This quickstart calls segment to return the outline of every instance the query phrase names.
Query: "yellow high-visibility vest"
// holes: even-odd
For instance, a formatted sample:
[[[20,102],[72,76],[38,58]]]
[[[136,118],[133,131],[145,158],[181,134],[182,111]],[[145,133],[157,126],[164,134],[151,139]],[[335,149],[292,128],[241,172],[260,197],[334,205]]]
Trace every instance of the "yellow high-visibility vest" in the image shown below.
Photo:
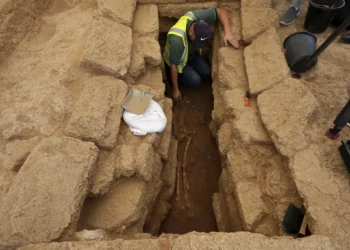
[[[188,40],[186,32],[187,21],[190,20],[196,20],[196,19],[192,12],[188,12],[183,16],[182,16],[174,26],[172,26],[167,35],[169,36],[171,34],[181,37],[183,42],[184,48],[183,54],[182,54],[179,65],[177,65],[178,72],[181,73],[183,69],[186,65],[188,58]],[[168,38],[163,54],[163,58],[169,67],[171,66],[170,57],[170,47],[169,40]],[[200,49],[199,51],[201,55],[202,54],[202,50]]]

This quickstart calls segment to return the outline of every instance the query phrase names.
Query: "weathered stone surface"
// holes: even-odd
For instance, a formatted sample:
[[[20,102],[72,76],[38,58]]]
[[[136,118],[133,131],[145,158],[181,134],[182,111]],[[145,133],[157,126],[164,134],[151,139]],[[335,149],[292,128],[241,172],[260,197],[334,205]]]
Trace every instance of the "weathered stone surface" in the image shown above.
[[[255,163],[256,159],[251,159],[250,155],[249,154],[246,150],[242,148],[243,149],[236,149],[232,151],[230,151],[227,155],[227,161],[226,165],[227,165],[229,178],[232,182],[236,184],[240,182],[249,180],[253,179],[257,176],[257,172],[256,165]]]
[[[82,58],[81,65],[90,68],[103,71],[114,75],[117,77],[121,77],[125,76],[130,65],[132,45],[132,31],[130,27],[112,21],[106,18],[100,16],[96,16],[93,21],[91,30],[86,43]],[[129,3],[129,1],[125,1]]]
[[[31,243],[48,242],[59,238],[66,239],[74,233],[76,225],[82,205],[88,191],[89,179],[92,173],[97,157],[98,149],[92,142],[83,142],[79,140],[67,137],[58,138],[54,137],[50,137],[41,141],[33,150],[23,165],[10,187],[2,202],[0,210],[1,223],[0,228],[0,242],[7,244],[24,244]]]
[[[241,220],[236,201],[233,195],[233,187],[227,168],[223,168],[219,181],[219,191],[217,199],[219,199],[219,204],[214,204],[214,196],[213,199],[213,206],[219,229],[221,226],[222,230],[220,231],[231,232],[242,231],[243,229]]]
[[[71,136],[80,138],[86,140],[90,140],[98,144],[99,146],[111,149],[116,145],[116,138],[118,133],[122,114],[121,104],[127,93],[127,85],[121,80],[114,79],[106,76],[92,78],[85,86],[83,92],[78,101],[71,117],[65,130],[66,134]]]
[[[159,234],[158,233],[162,223],[171,207],[170,203],[167,202],[163,200],[158,200],[155,204],[152,210],[151,217],[149,221],[147,223],[144,229],[145,232],[148,232],[153,235]]]
[[[105,231],[101,229],[93,230],[87,230],[85,229],[81,231],[75,233],[73,237],[73,240],[78,241],[83,241],[100,240],[108,240],[109,237]]]
[[[270,8],[271,6],[271,0],[241,0],[241,7],[244,8],[250,8],[254,7],[259,8]]]
[[[273,238],[258,234],[254,234],[246,232],[238,232],[236,233],[211,233],[207,234],[203,233],[190,233],[174,239],[171,246],[171,250],[188,250],[186,249],[197,250],[208,249],[208,248],[217,250],[220,249],[230,249],[234,250],[243,249],[251,250],[256,249],[267,249],[271,250],[284,249],[302,249],[306,250],[315,249],[333,249],[332,244],[327,237],[315,236],[307,237],[300,240],[296,240],[290,237],[283,237]]]
[[[144,221],[149,211],[147,211],[152,200],[154,200],[158,193],[162,185],[157,181],[148,184],[142,180],[135,177],[117,180],[119,181],[113,183],[109,191],[103,196],[89,200],[85,204],[83,210],[83,217],[86,224],[87,228],[98,228],[119,233],[123,232],[139,221]]]
[[[212,199],[212,204],[219,232],[228,232],[227,225],[226,227],[225,219],[223,213],[223,212],[225,208],[222,206],[221,201],[220,193],[214,193]]]
[[[257,114],[259,113],[257,105],[257,102],[255,98],[252,98],[251,107],[249,107],[245,106],[244,98],[246,94],[245,90],[240,88],[236,88],[231,90],[227,90],[223,92],[223,105],[225,109],[225,116],[229,118],[232,118],[239,119],[241,115],[248,112],[248,113]]]
[[[243,249],[250,250],[258,249],[265,250],[278,250],[282,249],[289,250],[309,250],[313,249],[322,250],[331,250],[335,249],[332,243],[328,237],[313,235],[309,237],[294,239],[291,237],[268,237],[261,234],[257,234],[248,232],[224,233],[219,233],[215,232],[207,233],[192,232],[184,235],[164,235],[154,239],[132,240],[125,240],[119,239],[111,241],[67,242],[31,245],[19,248],[19,250],[40,250],[44,249],[51,250],[74,250],[78,249],[91,250],[101,250],[108,249],[112,250],[127,249],[160,250],[199,250],[208,249],[209,245],[212,250],[226,249],[239,250]]]
[[[4,160],[4,168],[9,170],[18,171],[20,167],[24,162],[29,154],[36,145],[40,142],[41,138],[37,137],[34,137],[28,140],[17,140],[11,141],[6,144],[6,154]]]
[[[157,67],[153,68],[147,69],[145,73],[138,77],[135,83],[134,87],[142,91],[145,91],[149,93],[154,97],[153,99],[158,102],[159,101],[164,99],[165,85],[162,80],[162,75],[161,70]]]
[[[167,120],[167,124],[164,130],[161,135],[159,145],[157,150],[163,160],[167,160],[168,158],[169,149],[170,145],[172,128],[173,113],[172,112],[173,103],[171,99],[169,98],[165,98],[164,105],[164,112],[166,116]]]
[[[137,0],[97,0],[98,5],[99,9],[104,16],[111,18],[120,23],[123,24],[130,26],[132,25],[133,21]]]
[[[173,139],[172,137],[169,151],[168,160],[166,163],[163,167],[161,175],[161,179],[163,183],[163,188],[161,196],[166,200],[168,200],[172,197],[175,187],[176,176],[177,160],[177,155],[178,145],[177,140]]]
[[[249,87],[252,94],[255,95],[259,94],[263,91],[272,87],[272,86],[286,78],[289,72],[289,69],[284,55],[282,51],[278,36],[275,29],[271,28],[264,33],[256,39],[253,42],[250,46],[246,47],[244,52],[246,68],[249,81]]]
[[[265,205],[262,199],[262,193],[260,187],[256,184],[252,182],[241,182],[236,185],[236,190],[238,201],[239,208],[241,213],[244,228],[247,230],[251,230],[255,223],[261,219],[265,214],[265,209],[266,211]]]
[[[223,47],[219,49],[219,55],[218,60],[219,62],[218,75],[220,83],[225,89],[241,88],[245,88],[247,85],[247,79],[244,62],[244,57],[242,51],[233,49],[232,47]]]
[[[90,195],[94,196],[98,195],[102,195],[106,193],[108,190],[114,179],[115,163],[116,155],[115,150],[109,150],[101,149],[98,156],[98,161],[96,165],[96,168],[94,172],[91,180]]]
[[[146,63],[151,66],[159,66],[161,63],[162,58],[160,48],[158,41],[153,38],[149,36],[142,36],[144,37],[139,37],[135,39],[135,47],[138,54],[143,57]]]
[[[277,28],[279,24],[278,22],[279,18],[277,11],[271,8],[255,8],[250,7],[241,9],[242,23],[242,27],[243,39],[247,41],[251,41],[252,40],[261,33],[265,31],[271,27]]]
[[[235,127],[238,132],[240,138],[243,142],[248,143],[272,143],[271,139],[267,132],[265,127],[261,120],[261,118],[259,114],[250,112],[244,112],[235,123]]]
[[[146,72],[146,64],[143,56],[138,53],[136,49],[136,44],[134,44],[133,47],[132,51],[131,58],[130,66],[128,70],[128,75],[134,78],[136,78],[140,75]]]
[[[225,122],[220,128],[217,134],[218,147],[222,157],[224,157],[229,151],[232,147],[232,124],[229,122]]]
[[[258,104],[262,119],[270,135],[278,150],[284,155],[290,155],[303,148],[307,145],[304,133],[305,128],[308,123],[308,121],[316,109],[318,104],[314,97],[304,85],[300,81],[290,78],[283,82],[264,92],[258,98]],[[279,105],[273,105],[277,103]]]
[[[159,16],[162,17],[170,17],[179,18],[187,12],[187,11],[196,9],[209,8],[217,7],[217,2],[214,1],[197,3],[174,4],[169,3],[168,4],[168,0],[166,4],[159,4],[158,7]]]
[[[158,9],[157,5],[153,4],[148,4],[146,5],[139,5],[137,6],[134,18],[133,27],[133,32],[136,32],[138,35],[143,36],[148,36],[156,40],[158,40],[159,30],[159,24]]]
[[[309,205],[323,207],[323,209],[329,209],[329,205],[335,201],[335,200],[340,198],[339,189],[337,182],[334,177],[334,176],[329,173],[327,169],[322,168],[318,160],[314,154],[311,149],[306,149],[298,152],[295,156],[293,164],[290,164],[290,166],[295,183],[301,195],[306,201]]]
[[[255,228],[254,232],[263,234],[267,236],[271,236],[271,237],[275,236],[279,234],[279,229],[276,223],[276,221],[272,216],[268,216]]]
[[[214,137],[221,125],[224,121],[224,112],[225,110],[223,105],[224,105],[219,86],[221,84],[217,81],[213,81],[212,86],[213,90],[214,102],[214,107],[212,113],[212,121],[210,125],[211,131],[213,131]]]
[[[115,173],[114,173],[117,178],[126,177],[130,177],[135,174],[139,177],[146,181],[149,181],[160,174],[161,169],[162,165],[159,158],[155,153],[152,145],[148,143],[142,143],[138,145],[132,145],[128,144],[120,145],[117,153],[118,157],[116,161],[115,169]]]

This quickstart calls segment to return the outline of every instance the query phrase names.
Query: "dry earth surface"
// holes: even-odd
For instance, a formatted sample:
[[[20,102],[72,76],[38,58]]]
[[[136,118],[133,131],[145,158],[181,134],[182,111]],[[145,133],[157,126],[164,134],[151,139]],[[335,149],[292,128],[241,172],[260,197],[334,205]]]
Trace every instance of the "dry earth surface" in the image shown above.
[[[350,249],[350,193],[349,176],[338,150],[341,139],[349,139],[350,131],[346,126],[336,141],[329,140],[324,134],[349,98],[350,88],[349,75],[350,47],[335,41],[320,57],[317,65],[298,80],[292,78],[284,56],[283,41],[291,33],[302,30],[309,1],[304,1],[301,14],[293,25],[286,27],[279,26],[278,19],[290,4],[289,0],[196,1],[174,0],[1,0],[0,8],[0,249],[258,249]],[[189,9],[224,6],[229,12],[231,28],[237,37],[252,43],[237,50],[223,45],[224,32],[220,25],[212,27],[213,35],[207,48],[212,69],[212,89],[204,85],[200,91],[190,90],[184,107],[178,107],[165,95],[164,66],[161,58],[162,42],[157,42],[174,22]],[[167,126],[163,133],[136,137],[122,119],[121,102],[131,87],[150,92],[163,109],[167,117]],[[312,236],[297,240],[286,233],[281,223],[289,203],[305,207]],[[199,133],[188,150],[187,161],[192,162],[188,170],[191,189],[188,202],[177,198],[178,183],[187,188],[177,175],[184,158],[188,137],[181,141],[181,137]],[[176,220],[173,214],[181,215],[181,204],[191,204],[185,215],[197,219],[208,218],[201,224],[194,220]],[[248,89],[252,95],[252,107],[245,107],[243,98]],[[318,35],[318,46],[330,35],[333,29]],[[182,114],[195,118],[192,123],[183,120]],[[204,232],[219,231],[214,233],[187,233],[196,229]],[[210,150],[211,154],[205,155],[204,149]],[[204,182],[208,173],[211,179]],[[155,237],[160,232],[169,233]],[[170,233],[186,233],[181,236]]]

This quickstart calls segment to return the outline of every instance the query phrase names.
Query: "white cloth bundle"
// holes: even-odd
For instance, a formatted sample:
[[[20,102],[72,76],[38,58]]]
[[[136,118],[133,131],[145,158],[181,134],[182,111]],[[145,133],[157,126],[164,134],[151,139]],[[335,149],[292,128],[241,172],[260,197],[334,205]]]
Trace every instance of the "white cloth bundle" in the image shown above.
[[[145,113],[137,115],[129,112],[125,110],[123,112],[123,118],[126,123],[134,134],[134,135],[143,136],[147,135],[149,133],[158,133],[163,132],[167,123],[167,119],[162,109],[158,103],[152,100],[151,100],[149,104]]]

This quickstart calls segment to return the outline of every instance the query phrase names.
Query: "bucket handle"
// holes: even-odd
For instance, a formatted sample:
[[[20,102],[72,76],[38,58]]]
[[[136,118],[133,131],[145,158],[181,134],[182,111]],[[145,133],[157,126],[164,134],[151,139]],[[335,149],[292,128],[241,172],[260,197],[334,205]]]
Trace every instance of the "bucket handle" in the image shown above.
[[[343,23],[335,30],[334,31],[323,43],[311,56],[307,64],[308,65],[312,62],[319,56],[320,56],[323,51],[332,43],[341,32],[343,32],[350,23],[350,14],[347,19],[343,21]]]

